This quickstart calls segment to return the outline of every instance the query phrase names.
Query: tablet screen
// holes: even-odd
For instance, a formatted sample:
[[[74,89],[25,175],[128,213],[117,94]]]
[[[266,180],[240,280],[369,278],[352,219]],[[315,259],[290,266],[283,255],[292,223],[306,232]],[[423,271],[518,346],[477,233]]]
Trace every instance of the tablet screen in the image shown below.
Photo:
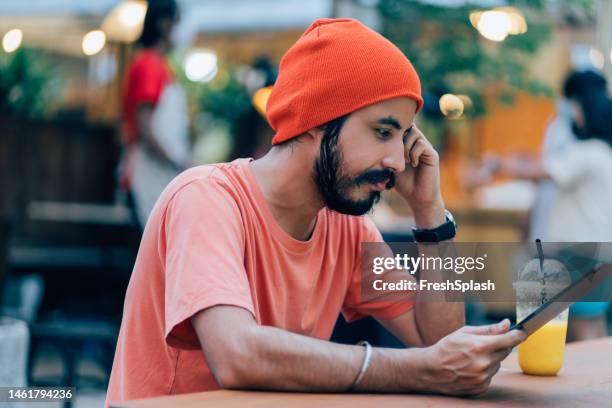
[[[593,269],[565,288],[547,302],[540,306],[521,321],[510,328],[510,330],[517,329],[526,331],[529,335],[553,319],[577,300],[585,296],[600,283],[612,274],[612,265],[600,266]]]

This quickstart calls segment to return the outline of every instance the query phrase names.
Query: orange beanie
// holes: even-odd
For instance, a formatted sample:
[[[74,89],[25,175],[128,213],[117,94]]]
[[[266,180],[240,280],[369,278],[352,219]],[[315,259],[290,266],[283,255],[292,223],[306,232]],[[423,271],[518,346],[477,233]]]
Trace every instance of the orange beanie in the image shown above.
[[[339,19],[317,19],[283,57],[280,63],[278,78],[267,101],[266,112],[269,123],[276,133],[271,143],[277,144],[297,136],[308,130],[324,124],[334,119],[369,105],[401,96],[412,98],[417,102],[417,112],[423,105],[419,78],[411,63],[397,47],[381,35],[356,20],[343,18]]]

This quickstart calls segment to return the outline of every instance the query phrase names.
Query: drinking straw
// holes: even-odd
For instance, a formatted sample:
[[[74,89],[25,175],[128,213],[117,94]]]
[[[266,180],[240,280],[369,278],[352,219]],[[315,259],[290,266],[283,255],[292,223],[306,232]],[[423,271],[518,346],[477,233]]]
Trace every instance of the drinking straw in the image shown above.
[[[542,245],[540,238],[536,239],[536,245],[540,262],[540,269],[542,273],[543,271],[544,257]]]

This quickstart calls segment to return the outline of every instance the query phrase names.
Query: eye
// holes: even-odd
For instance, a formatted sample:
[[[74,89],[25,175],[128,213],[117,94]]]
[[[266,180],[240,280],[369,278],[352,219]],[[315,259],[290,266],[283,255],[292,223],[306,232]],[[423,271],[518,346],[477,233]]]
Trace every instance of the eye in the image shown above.
[[[378,128],[377,127],[376,132],[381,139],[386,140],[392,137],[392,132],[390,129],[384,128]]]

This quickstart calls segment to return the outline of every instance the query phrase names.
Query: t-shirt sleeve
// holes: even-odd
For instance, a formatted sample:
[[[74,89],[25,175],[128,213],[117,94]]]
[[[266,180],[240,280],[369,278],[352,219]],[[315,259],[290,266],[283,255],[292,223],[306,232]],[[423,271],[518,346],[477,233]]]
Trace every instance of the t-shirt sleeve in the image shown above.
[[[543,166],[545,170],[551,178],[560,188],[565,189],[572,188],[578,182],[589,175],[592,171],[596,171],[597,167],[606,153],[606,149],[595,141],[579,141],[573,143],[559,151],[546,156],[543,160]]]
[[[244,266],[244,254],[245,236],[239,208],[229,191],[212,179],[194,181],[181,188],[170,201],[165,213],[161,232],[165,246],[165,302],[164,309],[166,342],[173,347],[189,349],[199,349],[197,336],[190,321],[191,317],[199,311],[217,305],[230,305],[243,308],[255,314],[248,280]]]
[[[135,63],[130,76],[131,98],[131,102],[136,106],[142,103],[157,104],[164,88],[167,84],[167,77],[165,67],[157,60],[150,58],[145,59],[143,58]]]
[[[351,322],[367,316],[371,316],[379,319],[392,319],[399,316],[414,307],[412,293],[408,293],[406,297],[399,297],[395,294],[390,295],[387,293],[376,294],[371,290],[366,290],[362,291],[362,285],[364,278],[370,282],[373,277],[370,268],[365,266],[370,264],[364,259],[370,255],[363,254],[363,247],[362,243],[375,243],[367,247],[372,251],[377,252],[381,251],[390,254],[391,250],[384,241],[381,234],[371,219],[363,216],[363,223],[361,229],[361,238],[357,250],[358,254],[357,261],[352,274],[352,278],[350,284],[343,306],[342,313],[346,321]]]

